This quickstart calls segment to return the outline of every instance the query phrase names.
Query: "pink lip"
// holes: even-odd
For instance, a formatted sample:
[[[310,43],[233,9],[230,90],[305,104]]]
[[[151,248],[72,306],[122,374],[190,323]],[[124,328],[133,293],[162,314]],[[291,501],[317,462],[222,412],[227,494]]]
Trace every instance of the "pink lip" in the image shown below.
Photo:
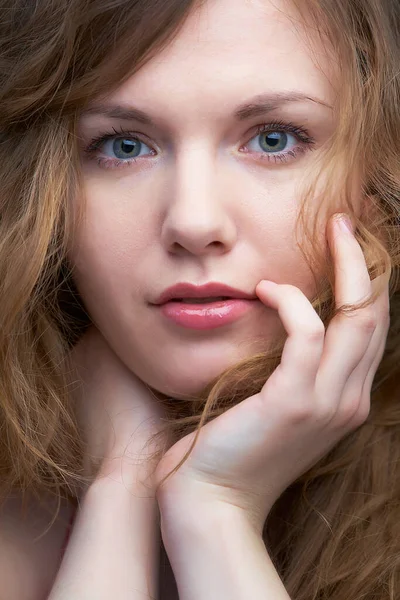
[[[198,286],[188,283],[179,283],[166,289],[153,304],[160,305],[164,304],[173,299],[184,298],[207,298],[212,297],[227,296],[233,299],[243,299],[252,300],[257,299],[257,296],[221,283],[211,282],[204,285]]]
[[[204,304],[192,304],[180,302],[169,301],[159,306],[162,314],[174,323],[183,327],[198,330],[214,329],[232,323],[248,312],[257,302],[253,299],[237,299],[233,298]]]

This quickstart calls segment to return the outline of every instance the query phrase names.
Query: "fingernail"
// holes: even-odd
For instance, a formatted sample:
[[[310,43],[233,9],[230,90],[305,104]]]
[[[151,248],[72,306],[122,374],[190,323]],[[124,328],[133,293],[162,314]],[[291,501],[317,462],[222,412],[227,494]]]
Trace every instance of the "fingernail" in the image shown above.
[[[349,217],[345,214],[341,214],[337,219],[338,222],[343,232],[354,234],[354,230],[353,225]]]

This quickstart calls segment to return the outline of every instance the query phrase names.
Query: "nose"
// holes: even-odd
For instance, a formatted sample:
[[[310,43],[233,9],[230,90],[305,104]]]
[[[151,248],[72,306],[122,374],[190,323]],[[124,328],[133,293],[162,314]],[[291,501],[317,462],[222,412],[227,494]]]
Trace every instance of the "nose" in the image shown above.
[[[162,228],[162,241],[165,248],[170,252],[176,254],[185,254],[189,253],[193,255],[220,254],[228,252],[234,246],[237,236],[237,231],[233,217],[232,207],[229,201],[229,192],[218,174],[218,167],[211,153],[193,151],[184,153],[184,157],[176,161],[169,188],[166,210]]]

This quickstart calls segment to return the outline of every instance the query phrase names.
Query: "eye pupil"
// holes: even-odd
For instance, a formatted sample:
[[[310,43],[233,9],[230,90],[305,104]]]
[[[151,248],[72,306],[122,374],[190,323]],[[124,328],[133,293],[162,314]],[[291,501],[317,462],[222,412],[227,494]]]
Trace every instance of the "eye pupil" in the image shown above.
[[[280,151],[284,149],[287,143],[287,137],[286,133],[282,132],[266,132],[260,135],[261,140],[260,144],[263,149],[267,151],[275,151],[279,150]]]
[[[141,144],[140,140],[119,138],[114,141],[113,150],[118,157],[119,158],[126,158],[126,156],[118,156],[118,152],[121,152],[121,151],[118,147],[118,144],[121,144],[122,146],[122,153],[128,154],[128,158],[133,156],[134,158],[140,154]]]

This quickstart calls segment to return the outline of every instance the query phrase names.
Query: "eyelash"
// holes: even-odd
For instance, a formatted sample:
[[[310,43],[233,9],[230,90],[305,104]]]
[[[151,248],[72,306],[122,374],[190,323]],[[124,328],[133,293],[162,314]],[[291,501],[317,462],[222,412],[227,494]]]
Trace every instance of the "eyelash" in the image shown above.
[[[295,159],[299,153],[303,153],[308,150],[312,150],[316,140],[310,136],[307,130],[290,122],[285,123],[283,120],[275,120],[258,126],[255,133],[250,139],[249,142],[256,136],[266,132],[281,132],[290,133],[296,136],[303,145],[279,154],[260,153],[258,157],[262,160],[274,161],[275,165],[278,161],[283,162]],[[133,138],[148,145],[136,132],[124,130],[122,127],[118,130],[112,127],[114,133],[105,132],[92,139],[89,145],[84,150],[90,160],[95,160],[101,168],[112,169],[121,167],[130,166],[137,162],[139,158],[134,157],[128,160],[114,159],[99,157],[95,154],[102,144],[110,139],[117,137]],[[154,156],[154,154],[149,154],[145,156]]]

